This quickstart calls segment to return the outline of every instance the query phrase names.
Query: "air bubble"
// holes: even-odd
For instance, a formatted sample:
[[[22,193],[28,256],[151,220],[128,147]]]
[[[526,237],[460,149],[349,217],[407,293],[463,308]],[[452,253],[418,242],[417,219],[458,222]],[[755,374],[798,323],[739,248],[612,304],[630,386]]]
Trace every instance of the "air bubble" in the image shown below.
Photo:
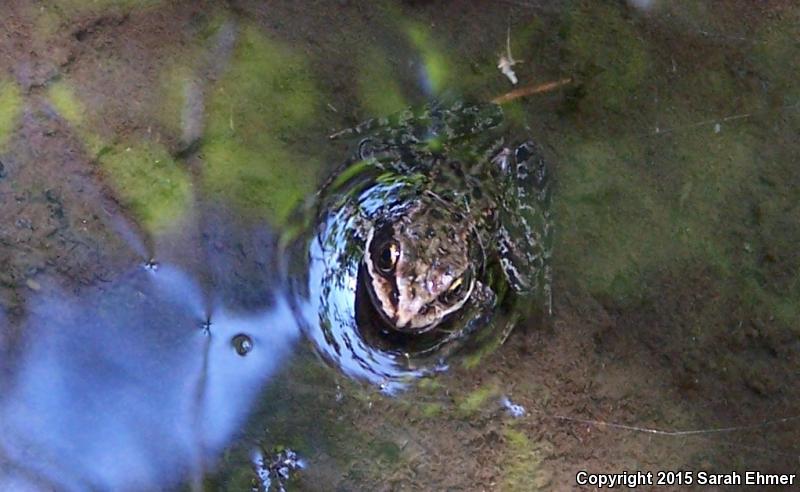
[[[243,356],[247,355],[251,351],[253,347],[253,341],[248,335],[240,334],[233,337],[232,344],[238,355]]]

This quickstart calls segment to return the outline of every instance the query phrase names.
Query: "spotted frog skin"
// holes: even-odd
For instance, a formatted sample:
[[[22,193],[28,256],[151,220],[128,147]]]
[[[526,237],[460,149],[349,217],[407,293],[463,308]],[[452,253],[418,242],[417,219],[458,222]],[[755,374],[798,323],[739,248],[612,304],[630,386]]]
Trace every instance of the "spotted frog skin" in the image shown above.
[[[452,332],[460,334],[476,328],[497,303],[497,279],[490,283],[488,269],[499,266],[505,283],[515,293],[542,293],[549,309],[549,245],[550,229],[548,199],[549,182],[547,168],[536,145],[530,140],[510,148],[490,136],[503,119],[500,107],[493,105],[471,106],[458,103],[450,107],[429,106],[419,111],[408,110],[389,118],[370,121],[340,134],[357,135],[360,139],[357,155],[335,173],[320,193],[355,166],[377,170],[381,179],[395,184],[404,191],[387,196],[386,202],[358,222],[356,234],[364,238],[361,278],[375,309],[390,329],[405,334],[419,334],[431,332],[448,320],[470,309],[471,317],[460,322],[461,328]]]

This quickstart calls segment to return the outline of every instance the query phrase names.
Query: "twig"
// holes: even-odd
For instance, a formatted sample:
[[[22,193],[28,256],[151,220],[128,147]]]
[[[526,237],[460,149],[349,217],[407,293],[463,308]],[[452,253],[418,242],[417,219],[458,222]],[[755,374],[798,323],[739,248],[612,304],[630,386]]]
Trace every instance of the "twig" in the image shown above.
[[[517,99],[535,94],[547,92],[551,91],[568,84],[572,82],[572,78],[566,78],[560,80],[537,85],[522,87],[493,98],[491,102],[498,104],[504,104]]]
[[[712,428],[685,430],[665,430],[621,424],[588,419],[583,419],[557,415],[552,415],[548,417],[559,420],[589,425],[602,426],[618,429],[667,436],[681,436],[725,433],[756,429],[760,429],[765,427],[794,421],[800,419],[800,416],[795,416],[763,421],[759,423],[736,426]]]

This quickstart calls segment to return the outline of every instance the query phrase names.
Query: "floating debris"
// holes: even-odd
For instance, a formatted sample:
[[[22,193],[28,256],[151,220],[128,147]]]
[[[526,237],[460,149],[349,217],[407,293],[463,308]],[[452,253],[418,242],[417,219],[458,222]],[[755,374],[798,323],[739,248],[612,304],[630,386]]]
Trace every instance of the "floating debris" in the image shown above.
[[[510,26],[507,32],[507,50],[505,55],[501,55],[497,67],[509,80],[514,85],[518,84],[518,79],[512,67],[522,61],[518,60],[515,60],[511,54],[510,41]]]
[[[41,290],[41,285],[35,280],[30,278],[26,280],[26,286],[30,289],[34,291],[37,291]]]
[[[513,403],[507,396],[502,396],[500,400],[501,404],[509,415],[515,418],[520,418],[525,416],[527,412],[525,408],[521,405]]]
[[[336,386],[335,399],[335,401],[338,403],[342,402],[344,398],[344,394],[340,385],[338,383]]]
[[[501,56],[499,62],[497,66],[505,76],[509,79],[511,83],[515,85],[518,83],[518,79],[515,73],[511,67],[517,63],[518,61]]]
[[[152,258],[145,262],[143,266],[145,270],[150,272],[154,272],[158,271],[160,264]]]
[[[259,481],[259,486],[253,491],[264,492],[278,491],[281,492],[286,492],[286,484],[294,472],[306,467],[295,451],[287,448],[265,456],[261,449],[254,450],[252,454],[252,464]]]

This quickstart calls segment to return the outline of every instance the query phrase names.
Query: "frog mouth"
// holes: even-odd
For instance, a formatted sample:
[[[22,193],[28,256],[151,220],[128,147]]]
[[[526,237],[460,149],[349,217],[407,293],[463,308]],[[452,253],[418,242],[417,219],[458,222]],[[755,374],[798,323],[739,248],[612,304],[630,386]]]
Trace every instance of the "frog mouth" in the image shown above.
[[[420,314],[424,315],[426,309],[434,309],[430,307],[424,307],[408,310],[404,313],[399,312],[398,299],[398,289],[395,277],[387,278],[379,276],[373,276],[369,270],[368,262],[364,261],[361,266],[361,278],[373,309],[379,317],[385,327],[399,333],[414,335],[420,335],[431,331],[443,322],[447,315],[441,317],[423,325],[411,326],[411,319]],[[380,284],[376,287],[381,289],[383,296],[377,295],[375,282]]]
[[[454,317],[463,307],[474,290],[475,282],[471,282],[463,301],[453,305],[444,310],[440,310],[439,314],[431,321],[423,325],[413,326],[410,321],[415,317],[427,315],[426,310],[437,309],[432,306],[423,306],[419,309],[411,308],[402,313],[398,312],[397,300],[391,304],[377,295],[374,283],[375,278],[371,276],[366,262],[362,262],[358,281],[361,285],[361,289],[365,290],[371,307],[371,311],[375,313],[384,327],[396,333],[415,336],[427,334],[444,325]],[[394,279],[390,281],[382,277],[378,277],[379,282],[391,283],[393,293],[397,293],[397,287]],[[385,293],[386,285],[381,286]],[[385,309],[381,307],[388,304]],[[387,311],[393,312],[391,316]]]
[[[389,279],[378,276],[373,276],[369,269],[367,260],[361,264],[362,275],[368,296],[374,311],[378,314],[385,326],[397,332],[409,334],[420,334],[428,332],[435,328],[439,324],[440,320],[436,320],[426,325],[417,327],[405,326],[400,326],[399,322],[400,316],[397,311],[397,297],[398,289],[394,278]],[[380,288],[384,292],[384,296],[379,296],[374,285],[376,282],[380,284]],[[390,293],[391,298],[394,302],[386,299],[386,292]]]

